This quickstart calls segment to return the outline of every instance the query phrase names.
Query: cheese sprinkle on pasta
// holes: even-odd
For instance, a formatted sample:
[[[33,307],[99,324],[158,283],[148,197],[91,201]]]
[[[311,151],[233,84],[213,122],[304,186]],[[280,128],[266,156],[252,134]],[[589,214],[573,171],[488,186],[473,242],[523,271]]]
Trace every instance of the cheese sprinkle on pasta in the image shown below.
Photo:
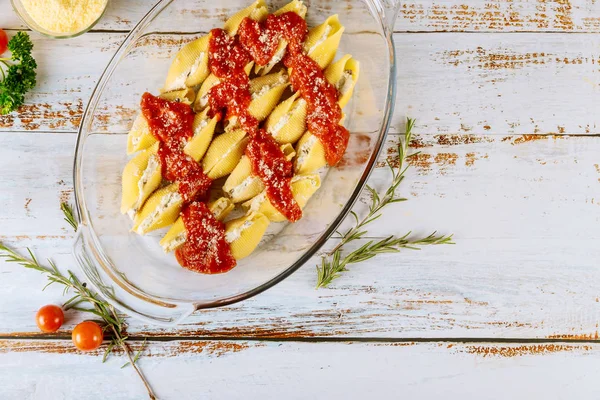
[[[106,6],[108,0],[22,0],[22,4],[29,15],[40,27],[50,32],[60,34],[75,34],[87,28],[95,22],[102,14]]]

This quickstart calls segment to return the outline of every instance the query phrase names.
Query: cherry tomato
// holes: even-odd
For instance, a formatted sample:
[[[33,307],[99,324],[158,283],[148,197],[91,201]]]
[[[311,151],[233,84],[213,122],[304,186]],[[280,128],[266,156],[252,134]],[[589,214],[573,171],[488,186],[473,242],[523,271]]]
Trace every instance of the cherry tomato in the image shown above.
[[[101,327],[96,322],[90,321],[84,321],[75,327],[72,333],[72,339],[75,346],[82,351],[91,351],[99,348],[103,340],[103,332]]]
[[[56,332],[62,325],[64,321],[64,315],[63,311],[60,306],[54,305],[45,305],[39,309],[36,315],[36,322],[40,330],[44,332]]]
[[[0,55],[2,55],[7,49],[8,41],[8,37],[4,30],[0,29]]]

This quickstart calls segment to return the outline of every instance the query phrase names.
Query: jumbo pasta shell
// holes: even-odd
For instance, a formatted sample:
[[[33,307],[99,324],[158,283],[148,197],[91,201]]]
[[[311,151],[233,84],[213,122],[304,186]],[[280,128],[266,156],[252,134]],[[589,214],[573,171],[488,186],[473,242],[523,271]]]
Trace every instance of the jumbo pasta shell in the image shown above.
[[[200,113],[196,114],[194,120],[192,128],[193,130],[193,135],[184,148],[184,152],[196,161],[200,161],[205,154],[213,138],[218,119],[217,115],[211,119],[208,115],[208,108]]]
[[[310,175],[298,175],[293,178],[291,184],[291,189],[295,200],[300,208],[304,208],[304,207],[312,195],[319,189],[321,182],[318,174],[312,174]],[[285,216],[278,211],[271,203],[268,198],[265,191],[253,199],[243,204],[243,206],[251,212],[258,212],[264,214],[271,222],[281,222],[286,221]]]
[[[257,0],[248,7],[242,10],[235,14],[226,21],[224,25],[224,29],[230,36],[234,36],[237,32],[239,26],[244,18],[248,17],[254,20],[262,21],[266,18],[268,14],[268,10],[264,0]]]
[[[287,43],[288,42],[282,39],[279,43],[276,51],[270,61],[266,65],[262,66],[256,65],[255,69],[255,73],[262,76],[270,72],[283,58],[285,54]],[[287,12],[294,12],[304,19],[308,8],[299,0],[293,0],[281,8],[277,10],[272,14],[276,15],[280,15]]]
[[[324,72],[325,77],[329,82],[335,86],[339,93],[338,102],[339,105],[342,109],[346,105],[352,96],[354,88],[359,77],[359,62],[357,61],[349,55],[345,55],[337,61],[329,65]]]
[[[136,212],[143,205],[146,200],[159,186],[162,180],[160,160],[157,155],[158,142],[150,148],[140,152],[128,162],[123,171],[122,178],[122,192],[121,213]]]
[[[250,90],[252,94],[252,100],[248,108],[248,112],[255,118],[260,121],[264,120],[278,104],[284,91],[289,84],[286,74],[282,70],[281,72],[267,75],[261,77],[255,78],[250,81]]]
[[[204,109],[208,106],[208,94],[212,88],[219,83],[219,79],[215,74],[210,74],[203,82],[198,92],[195,100],[193,104],[193,110],[200,111]]]
[[[165,252],[169,252],[173,251],[179,247],[184,244],[187,239],[187,232],[182,218],[179,217],[160,241],[159,243]]]
[[[133,231],[143,235],[152,231],[169,226],[175,222],[179,216],[183,202],[182,197],[178,190],[180,184],[174,183],[158,190],[151,195],[145,203],[141,210],[135,214]]]
[[[230,221],[226,225],[226,232],[225,239],[230,243],[230,247],[233,257],[237,260],[243,259],[252,253],[256,249],[268,227],[269,223],[269,219],[265,216],[259,213],[252,213],[243,217]]]
[[[164,236],[159,243],[165,252],[172,252],[186,242],[187,238],[187,233],[183,219],[179,217]],[[217,220],[222,220],[233,210],[234,206],[229,199],[222,197],[209,204],[209,209],[214,215]]]
[[[308,34],[305,43],[305,49],[309,57],[311,58],[323,69],[329,65],[333,60],[337,51],[344,29],[340,22],[337,14],[329,17],[322,24],[311,29]]]
[[[209,203],[208,206],[209,210],[212,212],[216,219],[220,221],[224,220],[235,207],[231,200],[225,197],[221,197]]]
[[[264,186],[259,177],[252,174],[252,168],[250,160],[247,156],[243,156],[237,166],[231,173],[223,186],[223,190],[228,194],[233,202],[237,203],[245,201],[254,197],[264,190]],[[291,144],[286,144],[281,146],[281,148],[289,161],[294,157],[295,152]]]
[[[139,113],[134,122],[127,136],[127,154],[132,154],[138,151],[146,149],[155,144],[157,140],[152,134],[148,122],[141,112]]]
[[[210,38],[210,34],[201,37],[185,45],[176,55],[169,69],[163,89],[165,92],[193,87],[202,83],[210,73],[208,62],[208,46]]]
[[[279,104],[271,113],[268,117],[265,123],[265,128],[267,132],[271,134],[278,143],[295,143],[302,135],[306,130],[307,102],[299,96],[297,92],[294,95]]]
[[[278,45],[277,49],[271,59],[267,64],[261,66],[257,64],[255,67],[255,73],[258,75],[263,76],[267,74],[282,60],[285,55],[286,50],[288,42],[282,38]]]
[[[216,137],[210,145],[202,161],[202,166],[204,171],[208,177],[214,180],[225,176],[232,172],[243,155],[248,139],[244,130],[232,130],[224,133]]]
[[[190,105],[194,102],[196,95],[194,89],[190,88],[186,88],[184,89],[176,90],[162,93],[159,97],[169,101],[175,101]]]
[[[283,14],[287,12],[294,12],[300,16],[300,17],[305,18],[307,12],[307,8],[302,1],[298,0],[293,0],[288,3],[279,9],[272,13],[275,15],[279,15]]]
[[[198,92],[195,100],[193,104],[193,109],[197,112],[201,111],[208,106],[208,95],[211,89],[220,82],[219,78],[215,75],[211,73],[204,81],[201,86]],[[245,66],[244,69],[247,75],[249,75],[255,62],[252,61]]]
[[[237,203],[250,199],[265,189],[260,179],[252,174],[252,169],[250,159],[246,156],[242,156],[240,161],[224,183],[223,188],[224,192],[230,196],[232,202]]]
[[[294,173],[297,175],[302,175],[309,174],[327,165],[325,154],[325,150],[320,140],[308,131],[307,131],[298,142],[296,146],[296,157],[294,163]]]

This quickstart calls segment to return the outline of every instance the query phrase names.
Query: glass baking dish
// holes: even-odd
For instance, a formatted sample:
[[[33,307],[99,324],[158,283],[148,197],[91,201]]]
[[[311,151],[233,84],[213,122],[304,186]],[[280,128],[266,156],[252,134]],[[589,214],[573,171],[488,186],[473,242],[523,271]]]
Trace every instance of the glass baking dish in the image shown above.
[[[306,0],[308,26],[316,26],[332,14],[338,14],[345,30],[337,55],[350,54],[361,63],[361,73],[351,101],[344,110],[346,114],[345,124],[351,133],[350,143],[342,163],[322,173],[322,185],[304,209],[304,218],[293,224],[273,224],[262,242],[251,256],[240,261],[237,267],[225,274],[203,275],[181,268],[172,254],[164,254],[158,242],[162,234],[142,236],[131,233],[131,220],[120,212],[121,174],[126,161],[126,135],[136,115],[141,95],[146,91],[157,93],[164,80],[173,56],[184,43],[222,25],[228,16],[249,5],[249,1],[221,1],[217,8],[211,0],[163,0],[154,6],[125,39],[106,68],[91,96],[79,130],[74,163],[75,200],[80,223],[74,248],[74,254],[88,280],[100,294],[121,311],[152,323],[175,324],[196,310],[227,305],[250,298],[283,280],[314,256],[341,223],[354,204],[374,167],[388,131],[395,100],[395,52],[391,34],[399,2],[376,0],[333,2]],[[286,1],[273,1],[268,3],[271,11],[283,5]]]

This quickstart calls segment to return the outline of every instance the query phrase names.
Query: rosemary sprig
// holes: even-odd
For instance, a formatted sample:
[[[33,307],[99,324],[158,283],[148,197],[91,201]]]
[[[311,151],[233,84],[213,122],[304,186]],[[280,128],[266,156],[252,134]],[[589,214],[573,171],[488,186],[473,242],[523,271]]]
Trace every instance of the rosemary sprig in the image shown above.
[[[126,334],[126,322],[116,311],[113,306],[100,299],[97,294],[92,291],[74,275],[72,271],[68,270],[66,276],[62,274],[52,260],[48,260],[49,267],[40,264],[31,250],[27,248],[29,258],[20,255],[0,242],[0,257],[9,262],[16,263],[26,268],[35,270],[46,275],[49,282],[43,289],[55,283],[59,284],[64,286],[63,296],[70,291],[75,294],[63,304],[64,310],[73,309],[92,314],[101,319],[104,325],[104,330],[111,333],[112,338],[105,351],[102,361],[104,362],[115,348],[121,348],[129,360],[123,367],[131,364],[145,385],[150,399],[157,399],[148,382],[136,364],[145,346],[145,341],[140,350],[134,356],[129,345],[126,341],[128,338]],[[65,215],[65,220],[76,230],[77,224],[71,207],[66,203],[62,203],[61,208]]]
[[[317,265],[318,278],[316,288],[327,287],[332,281],[341,276],[342,272],[347,271],[347,265],[365,261],[379,254],[398,252],[402,249],[409,249],[418,250],[422,245],[452,244],[452,235],[438,235],[434,232],[425,238],[409,238],[410,232],[401,237],[390,236],[380,241],[370,241],[342,258],[342,253],[346,244],[364,237],[367,233],[365,226],[381,217],[383,208],[390,204],[406,201],[405,198],[396,197],[396,191],[404,179],[408,167],[405,160],[419,153],[408,154],[408,147],[411,140],[412,130],[415,120],[407,118],[406,128],[403,141],[398,145],[398,164],[396,168],[388,159],[387,163],[392,173],[392,182],[384,194],[380,196],[376,189],[368,185],[366,187],[371,196],[371,201],[367,215],[361,220],[353,210],[351,213],[355,220],[354,226],[344,233],[338,232],[340,241],[332,250],[321,258],[321,266]]]
[[[71,207],[68,203],[64,202],[62,202],[60,206],[61,210],[62,210],[64,215],[65,215],[64,220],[76,231],[78,227],[78,224],[75,218],[74,213]]]

